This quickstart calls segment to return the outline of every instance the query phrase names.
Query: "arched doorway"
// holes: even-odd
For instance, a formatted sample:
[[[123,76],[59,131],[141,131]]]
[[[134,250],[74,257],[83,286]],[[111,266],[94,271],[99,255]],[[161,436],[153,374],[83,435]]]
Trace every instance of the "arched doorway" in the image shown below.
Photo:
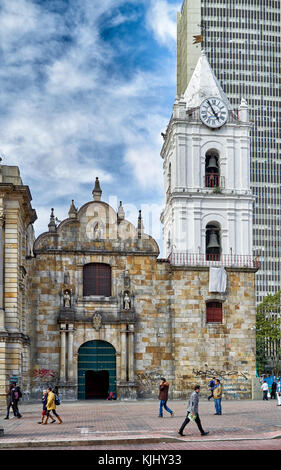
[[[94,341],[89,341],[80,346],[78,353],[78,399],[106,399],[110,391],[116,393],[116,352],[114,347],[110,343],[99,340],[92,340]]]

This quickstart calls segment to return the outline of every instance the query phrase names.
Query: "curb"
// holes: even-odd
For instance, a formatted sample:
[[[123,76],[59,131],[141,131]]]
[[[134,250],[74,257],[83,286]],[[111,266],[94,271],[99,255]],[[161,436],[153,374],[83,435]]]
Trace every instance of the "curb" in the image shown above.
[[[142,444],[155,443],[186,443],[203,442],[202,439],[184,439],[176,437],[159,436],[155,437],[151,436],[149,437],[121,438],[119,437],[108,440],[108,438],[97,439],[71,440],[39,441],[24,441],[16,442],[14,441],[0,442],[0,449],[12,449],[44,447],[57,447],[94,446],[100,446],[105,445],[109,446],[117,444],[118,445]],[[204,439],[205,443],[212,442],[251,441],[265,440],[267,441],[277,439],[281,439],[281,434],[270,437],[253,437],[249,438],[245,437],[221,438],[212,438]]]
[[[9,441],[0,443],[0,449],[11,448],[26,448],[30,447],[34,448],[39,447],[60,447],[83,446],[92,446],[107,445],[122,444],[126,445],[131,444],[143,444],[152,443],[173,442],[177,442],[181,441],[177,438],[161,437],[141,437],[139,438],[118,438],[109,440],[105,438],[101,439],[74,440],[73,441],[69,440],[43,441],[33,441],[19,442]]]

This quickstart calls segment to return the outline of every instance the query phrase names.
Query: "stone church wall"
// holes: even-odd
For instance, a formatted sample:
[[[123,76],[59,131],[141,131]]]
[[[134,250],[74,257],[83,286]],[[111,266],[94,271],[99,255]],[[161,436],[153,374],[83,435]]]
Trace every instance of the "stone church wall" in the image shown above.
[[[21,193],[28,201],[29,192],[26,188],[5,204],[5,226],[3,230],[5,253],[3,304],[5,308],[0,317],[2,326],[0,345],[1,366],[0,375],[0,390],[3,401],[10,379],[15,376],[27,396],[39,398],[47,384],[58,385],[64,399],[77,399],[79,350],[85,343],[97,340],[113,345],[116,361],[116,388],[118,399],[157,398],[160,377],[164,376],[170,383],[170,398],[185,398],[196,383],[202,384],[202,396],[208,393],[207,383],[212,376],[220,377],[225,384],[225,398],[251,398],[251,378],[255,376],[255,269],[242,269],[227,268],[227,288],[225,294],[209,293],[209,268],[194,266],[174,266],[166,259],[158,259],[159,251],[156,241],[143,233],[140,216],[137,229],[106,204],[98,200],[87,203],[57,226],[52,213],[48,231],[40,235],[34,243],[29,228],[36,215],[30,206],[21,206]],[[104,263],[111,266],[111,296],[83,296],[83,266],[89,263]],[[210,300],[223,302],[223,323],[206,323],[206,303]],[[130,306],[125,306],[124,293],[129,292]],[[66,291],[71,295],[66,304],[65,296]],[[23,207],[29,207],[25,213]]]
[[[254,281],[255,273],[249,269],[227,271],[227,290],[225,294],[208,293],[209,277],[208,268],[189,267],[173,268],[168,261],[146,254],[117,254],[105,255],[62,254],[39,254],[36,259],[36,273],[33,283],[33,301],[37,303],[36,324],[36,344],[33,371],[46,370],[45,381],[59,381],[60,376],[61,326],[59,319],[66,271],[69,276],[69,282],[73,295],[72,301],[75,312],[73,319],[73,356],[72,360],[73,374],[71,382],[66,378],[65,383],[66,397],[77,398],[77,359],[79,347],[86,342],[97,339],[106,341],[116,348],[117,382],[128,381],[124,367],[121,331],[128,327],[128,319],[122,322],[119,296],[123,288],[124,272],[130,278],[130,288],[134,295],[134,310],[132,317],[134,344],[133,361],[134,374],[133,380],[137,398],[157,398],[160,377],[165,376],[171,385],[170,397],[185,398],[195,383],[201,383],[203,395],[208,393],[207,384],[212,376],[219,376],[227,385],[227,396],[251,397],[251,377],[255,375],[255,343],[254,334],[255,316]],[[112,265],[112,298],[87,300],[82,298],[82,267],[84,262],[100,262],[101,260]],[[206,324],[206,300],[215,299],[223,302],[223,322],[219,324]],[[92,318],[95,311],[101,313],[103,323],[99,329],[94,328]],[[33,379],[33,393],[42,388],[42,376]],[[119,395],[123,393],[119,387]]]

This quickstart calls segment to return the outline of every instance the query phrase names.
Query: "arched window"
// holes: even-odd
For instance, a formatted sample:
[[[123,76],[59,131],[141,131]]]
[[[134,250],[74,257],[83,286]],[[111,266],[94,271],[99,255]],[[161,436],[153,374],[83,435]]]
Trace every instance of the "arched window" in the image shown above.
[[[222,302],[216,301],[208,301],[206,304],[206,322],[209,323],[222,323]]]
[[[104,296],[108,297],[111,296],[111,266],[107,264],[99,263],[88,263],[83,268],[83,296],[92,296],[90,295]]]
[[[214,222],[209,224],[206,227],[206,259],[210,261],[218,261],[220,260],[221,250],[221,239],[220,228],[219,224],[218,224]]]
[[[219,159],[219,155],[217,151],[215,150],[211,150],[206,153],[205,160],[205,187],[218,188],[220,185],[220,176]]]

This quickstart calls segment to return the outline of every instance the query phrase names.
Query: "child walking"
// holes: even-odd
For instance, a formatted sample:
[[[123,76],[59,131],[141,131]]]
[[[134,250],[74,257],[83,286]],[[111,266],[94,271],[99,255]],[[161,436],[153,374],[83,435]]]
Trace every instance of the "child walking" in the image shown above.
[[[38,422],[38,424],[43,424],[44,418],[46,416],[47,412],[47,406],[48,394],[47,390],[43,390],[42,403],[43,407],[41,415],[41,421]],[[54,423],[56,421],[52,416],[51,419],[51,423]]]
[[[49,387],[47,390],[48,394],[47,402],[46,407],[47,411],[46,412],[46,416],[42,424],[47,424],[49,418],[51,413],[55,415],[58,421],[58,424],[62,424],[62,421],[59,415],[57,414],[56,409],[56,405],[55,401],[56,399],[55,395],[52,390],[53,389]]]

